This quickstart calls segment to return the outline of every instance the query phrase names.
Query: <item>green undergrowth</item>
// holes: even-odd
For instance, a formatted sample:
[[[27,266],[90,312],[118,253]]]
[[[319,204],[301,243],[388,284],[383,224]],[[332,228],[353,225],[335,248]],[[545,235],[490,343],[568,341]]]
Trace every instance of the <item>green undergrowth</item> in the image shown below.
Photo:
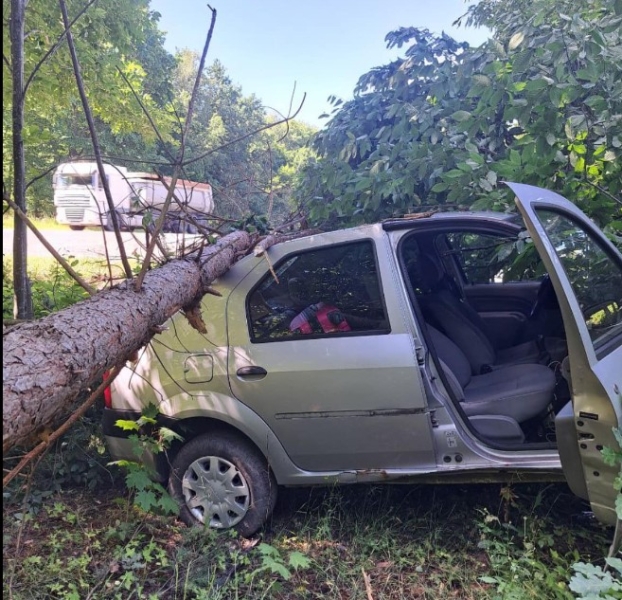
[[[35,318],[40,318],[56,311],[60,310],[88,297],[87,293],[65,270],[54,258],[30,257],[28,263],[28,271],[31,285]],[[111,270],[116,284],[123,276],[121,265],[114,262],[109,270],[105,261],[100,259],[76,258],[72,256],[64,257],[76,272],[88,283],[96,289],[101,289],[109,284]],[[12,319],[13,313],[12,257],[3,257],[3,319]]]
[[[574,598],[567,585],[575,562],[602,564],[611,533],[583,513],[586,507],[562,485],[364,486],[318,489],[283,490],[272,520],[255,539],[246,540],[229,533],[186,527],[170,516],[159,516],[141,511],[123,485],[122,473],[108,470],[107,457],[93,426],[98,416],[93,414],[82,427],[82,438],[46,456],[31,479],[16,481],[5,491],[3,553],[3,596],[15,599],[169,599],[173,600],[252,599],[449,599]],[[79,455],[91,455],[72,473],[71,465]]]

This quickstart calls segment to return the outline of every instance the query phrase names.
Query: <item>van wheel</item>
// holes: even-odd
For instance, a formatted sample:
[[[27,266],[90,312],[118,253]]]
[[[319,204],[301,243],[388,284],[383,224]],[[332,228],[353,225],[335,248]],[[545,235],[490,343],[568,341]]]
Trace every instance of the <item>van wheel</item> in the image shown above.
[[[185,444],[174,459],[169,480],[169,491],[180,506],[180,518],[189,525],[199,524],[216,529],[234,529],[244,536],[251,536],[262,527],[273,511],[277,493],[277,486],[264,457],[252,446],[237,435],[225,432],[200,435]]]
[[[106,213],[106,217],[104,225],[104,230],[110,232],[114,231],[114,226],[112,217],[110,212]],[[115,211],[116,216],[120,231],[124,231],[127,229],[124,217],[119,211]]]
[[[83,231],[85,228],[85,226],[71,225],[69,225],[70,230],[75,231]]]

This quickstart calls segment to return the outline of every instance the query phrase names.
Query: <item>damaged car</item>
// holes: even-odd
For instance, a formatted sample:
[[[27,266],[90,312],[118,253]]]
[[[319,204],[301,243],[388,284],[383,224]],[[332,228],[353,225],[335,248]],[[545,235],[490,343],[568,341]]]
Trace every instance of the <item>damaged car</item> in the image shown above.
[[[113,458],[137,460],[131,434],[116,425],[119,420],[138,420],[147,406],[157,406],[157,421],[181,437],[163,454],[144,452],[141,457],[177,501],[184,521],[252,535],[269,519],[280,487],[378,482],[472,482],[565,480],[575,494],[589,502],[595,515],[604,522],[615,523],[615,468],[604,463],[601,449],[616,446],[614,431],[622,421],[622,256],[601,230],[573,204],[552,191],[510,182],[521,215],[489,212],[440,212],[302,237],[272,246],[265,257],[245,256],[213,285],[220,295],[206,295],[201,303],[209,331],[202,335],[179,314],[121,372],[107,394],[103,426]]]

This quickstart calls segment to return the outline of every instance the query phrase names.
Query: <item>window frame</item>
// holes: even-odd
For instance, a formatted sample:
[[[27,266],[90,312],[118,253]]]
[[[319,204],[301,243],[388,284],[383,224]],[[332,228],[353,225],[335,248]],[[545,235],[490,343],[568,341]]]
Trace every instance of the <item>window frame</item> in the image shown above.
[[[491,237],[496,237],[500,240],[504,239],[517,241],[521,231],[527,231],[526,228],[512,232],[504,231],[479,230],[464,228],[459,230],[445,231],[435,238],[434,242],[435,248],[439,255],[444,260],[447,258],[451,260],[463,286],[496,285],[510,285],[515,284],[538,283],[542,282],[542,275],[527,279],[523,279],[497,282],[493,280],[484,282],[480,281],[473,281],[463,263],[460,256],[469,250],[459,246],[456,247],[455,240],[450,240],[449,235],[453,234],[458,235],[474,235]],[[441,244],[445,244],[449,250],[442,249]]]
[[[534,203],[532,209],[546,236],[546,241],[550,246],[558,262],[558,267],[562,272],[579,307],[581,304],[576,294],[574,286],[566,268],[546,227],[540,216],[540,211],[552,213],[567,220],[588,236],[590,241],[596,245],[622,274],[622,263],[616,255],[604,244],[596,233],[597,228],[590,223],[577,218],[572,214],[556,207]],[[583,311],[581,311],[581,322],[588,332],[588,336],[591,342],[593,351],[598,361],[622,346],[622,329],[617,333],[604,339],[596,346],[587,325]],[[578,316],[574,315],[576,321]]]
[[[383,335],[389,335],[392,330],[385,294],[380,265],[376,245],[376,240],[370,236],[350,241],[323,245],[318,248],[309,248],[290,252],[282,257],[269,269],[263,273],[246,295],[244,302],[249,339],[252,344],[258,344],[288,342],[304,340]],[[293,334],[288,337],[273,339],[261,339],[256,337],[251,316],[250,305],[251,298],[268,277],[273,277],[272,270],[277,272],[280,267],[294,257],[325,250],[356,245],[357,244],[370,244],[375,268],[380,300],[387,326],[386,328],[370,330],[326,333],[322,332],[306,334]]]

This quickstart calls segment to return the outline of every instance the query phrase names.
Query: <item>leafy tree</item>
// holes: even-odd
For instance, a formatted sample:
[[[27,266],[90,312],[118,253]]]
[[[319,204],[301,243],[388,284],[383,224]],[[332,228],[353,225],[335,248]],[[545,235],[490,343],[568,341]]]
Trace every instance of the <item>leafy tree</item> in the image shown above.
[[[252,215],[268,215],[274,223],[282,220],[293,209],[292,194],[295,175],[312,151],[306,145],[314,131],[310,126],[295,122],[266,129],[276,118],[268,115],[257,96],[243,94],[241,87],[233,83],[222,63],[216,61],[205,70],[195,108],[196,114],[188,139],[185,160],[196,158],[186,169],[186,175],[189,179],[208,182],[213,186],[218,214],[236,219]],[[182,107],[190,95],[198,63],[198,56],[190,50],[183,50],[177,54],[177,68],[174,80],[177,102]]]
[[[165,137],[169,137],[173,119],[166,107],[172,96],[171,75],[175,60],[163,48],[163,35],[157,28],[159,14],[149,11],[149,0],[100,0],[88,8],[72,28],[90,103],[100,128],[103,153],[114,156],[128,156],[147,160],[157,157],[156,137],[126,80],[130,82]],[[63,31],[58,3],[30,0],[26,10],[24,50],[26,79],[24,144],[28,167],[26,175],[28,180],[44,172],[69,156],[92,156],[91,143],[79,100],[67,47],[64,40],[53,50]],[[12,154],[10,150],[12,93],[9,60],[3,62],[3,134],[4,140],[3,181],[10,181]],[[39,213],[51,211],[51,176],[41,180],[29,190],[29,208]],[[72,0],[67,2],[70,18],[79,14],[87,2]],[[4,46],[9,47],[9,32],[6,23],[3,29]]]
[[[437,205],[507,210],[513,207],[510,192],[499,183],[510,179],[553,189],[574,201],[600,223],[622,231],[622,118],[622,0],[484,0],[470,9],[465,18],[468,25],[486,25],[493,30],[493,38],[478,48],[416,28],[402,28],[386,35],[388,48],[406,46],[404,57],[364,74],[359,80],[353,100],[344,103],[335,99],[332,119],[315,139],[315,147],[321,159],[307,170],[302,189],[320,198],[311,205],[313,218],[334,223],[372,221]]]

